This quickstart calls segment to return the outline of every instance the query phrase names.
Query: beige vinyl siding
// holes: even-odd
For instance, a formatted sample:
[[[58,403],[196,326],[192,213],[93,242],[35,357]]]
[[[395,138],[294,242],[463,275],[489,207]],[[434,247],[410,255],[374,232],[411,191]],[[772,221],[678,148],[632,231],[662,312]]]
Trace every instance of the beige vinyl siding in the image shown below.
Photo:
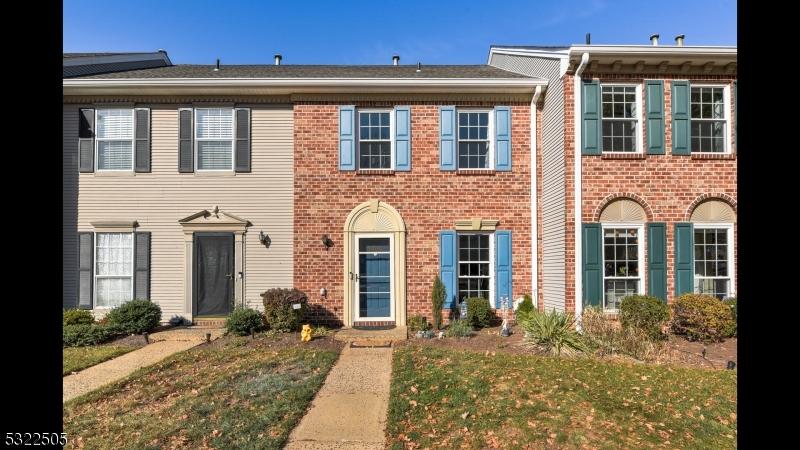
[[[152,112],[152,172],[125,176],[104,176],[91,173],[77,174],[77,151],[78,106],[64,104],[64,111],[64,289],[63,302],[65,307],[76,305],[77,247],[76,232],[93,230],[90,221],[135,220],[140,224],[138,230],[151,232],[151,299],[161,305],[165,321],[175,314],[185,315],[184,280],[184,236],[179,220],[205,209],[218,208],[253,223],[245,235],[245,298],[250,306],[261,307],[260,293],[272,287],[291,287],[293,278],[293,111],[291,106],[252,105],[252,172],[221,176],[178,173],[178,106],[150,105]],[[268,249],[258,241],[258,233],[262,230],[271,238],[271,244]]]
[[[565,246],[566,225],[565,217],[564,138],[564,109],[563,84],[560,74],[560,59],[497,54],[493,54],[490,64],[503,69],[548,79],[549,83],[543,99],[542,140],[542,188],[540,206],[542,213],[541,227],[542,231],[542,298],[546,310],[555,309],[561,311],[565,310]]]

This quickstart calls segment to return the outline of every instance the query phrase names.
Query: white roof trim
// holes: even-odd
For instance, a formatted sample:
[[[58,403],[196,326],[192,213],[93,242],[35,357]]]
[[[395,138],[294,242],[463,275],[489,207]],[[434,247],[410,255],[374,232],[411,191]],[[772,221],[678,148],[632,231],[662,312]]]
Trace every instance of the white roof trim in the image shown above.
[[[568,58],[569,54],[569,49],[557,50],[535,49],[514,48],[500,47],[491,47],[488,58],[487,65],[490,62],[493,54],[499,54],[519,56],[538,57],[544,58],[561,59]]]
[[[327,92],[391,92],[399,91],[412,92],[491,92],[532,93],[536,86],[546,86],[548,81],[540,78],[508,78],[504,79],[492,78],[463,78],[459,79],[443,78],[411,79],[398,78],[390,79],[350,78],[168,78],[146,79],[118,78],[110,79],[91,78],[93,79],[63,79],[64,95],[114,93],[126,90],[136,90],[142,94],[144,90],[159,91],[196,91],[200,89],[241,89],[260,90],[266,93]]]
[[[588,52],[593,55],[613,54],[636,55],[680,55],[733,56],[737,55],[737,47],[733,46],[664,46],[642,45],[581,45],[579,46],[571,46],[569,50],[570,55],[579,55],[585,52]]]

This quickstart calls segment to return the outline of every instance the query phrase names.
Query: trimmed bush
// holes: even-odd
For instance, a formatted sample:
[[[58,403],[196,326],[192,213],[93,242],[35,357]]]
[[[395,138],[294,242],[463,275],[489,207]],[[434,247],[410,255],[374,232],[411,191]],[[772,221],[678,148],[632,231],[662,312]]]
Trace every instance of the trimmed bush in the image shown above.
[[[305,318],[308,307],[308,300],[306,294],[296,289],[274,288],[261,294],[264,306],[264,315],[267,326],[274,331],[285,332],[298,331],[302,322]],[[299,304],[300,308],[294,309],[294,304]]]
[[[665,302],[655,297],[643,295],[632,295],[623,298],[621,302],[619,316],[623,328],[636,328],[642,331],[650,340],[659,340],[665,337],[662,331],[663,327],[669,319],[669,309]]]
[[[444,334],[448,337],[468,337],[472,335],[473,329],[469,321],[461,319],[451,320]]]
[[[488,299],[480,297],[467,298],[467,312],[466,319],[469,324],[476,328],[482,328],[490,326],[493,318],[493,313]]]
[[[225,325],[228,332],[238,336],[244,336],[249,335],[252,329],[255,331],[262,331],[265,327],[264,318],[260,312],[251,308],[236,307],[229,315],[226,320]]]
[[[442,321],[442,311],[446,295],[446,289],[438,274],[434,280],[432,292],[432,307],[433,311],[432,318],[434,329],[438,330],[441,329]]]
[[[85,324],[86,325],[94,323],[94,318],[91,312],[87,310],[75,309],[65,309],[63,312],[63,326],[76,325]]]
[[[515,315],[517,323],[519,323],[527,318],[534,309],[534,307],[531,296],[527,294],[524,294],[524,298],[522,302],[518,305]]]
[[[686,293],[680,296],[673,305],[673,320],[672,325],[673,331],[677,334],[685,335],[688,340],[700,340],[708,342],[720,341],[729,334],[735,323],[732,309],[720,300],[710,295]]]
[[[730,330],[726,333],[726,337],[733,337],[737,335],[738,322],[737,299],[736,297],[729,297],[725,299],[724,298],[723,302],[730,307],[733,317],[733,324]]]
[[[413,332],[420,331],[427,331],[430,327],[425,316],[419,315],[414,315],[409,318],[408,322],[408,326],[409,330]]]
[[[94,324],[74,324],[63,326],[63,347],[69,347],[88,346],[100,344],[105,342],[114,337],[105,326]]]
[[[535,310],[520,324],[527,333],[524,339],[528,344],[554,355],[569,354],[589,350],[583,338],[574,328],[575,320],[573,315],[559,312],[553,309],[548,313],[543,313]]]
[[[156,304],[148,300],[140,299],[134,299],[110,310],[106,317],[106,324],[115,326],[122,332],[128,334],[139,334],[150,331],[159,325],[161,317],[161,308]]]

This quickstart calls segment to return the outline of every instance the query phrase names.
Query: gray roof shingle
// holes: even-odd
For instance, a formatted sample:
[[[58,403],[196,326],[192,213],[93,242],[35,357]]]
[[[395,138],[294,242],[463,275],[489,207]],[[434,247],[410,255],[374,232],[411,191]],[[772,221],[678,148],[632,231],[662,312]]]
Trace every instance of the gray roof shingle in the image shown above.
[[[214,71],[214,65],[191,65],[182,64],[170,66],[82,76],[76,77],[86,79],[123,79],[127,78],[140,79],[175,78],[347,78],[385,79],[390,78],[487,78],[525,79],[531,77],[507,71],[488,65],[422,65],[420,72],[416,72],[417,65],[247,65],[221,65],[219,71]]]

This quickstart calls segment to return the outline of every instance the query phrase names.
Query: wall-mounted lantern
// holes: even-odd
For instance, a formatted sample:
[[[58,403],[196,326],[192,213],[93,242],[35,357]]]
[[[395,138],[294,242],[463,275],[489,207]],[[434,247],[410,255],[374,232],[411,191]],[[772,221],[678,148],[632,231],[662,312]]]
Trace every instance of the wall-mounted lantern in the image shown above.
[[[270,247],[271,241],[270,237],[263,232],[263,230],[261,230],[259,234],[259,239],[260,243],[266,247]]]
[[[327,234],[324,234],[321,239],[323,244],[326,248],[326,250],[334,245],[333,241],[331,240]]]

